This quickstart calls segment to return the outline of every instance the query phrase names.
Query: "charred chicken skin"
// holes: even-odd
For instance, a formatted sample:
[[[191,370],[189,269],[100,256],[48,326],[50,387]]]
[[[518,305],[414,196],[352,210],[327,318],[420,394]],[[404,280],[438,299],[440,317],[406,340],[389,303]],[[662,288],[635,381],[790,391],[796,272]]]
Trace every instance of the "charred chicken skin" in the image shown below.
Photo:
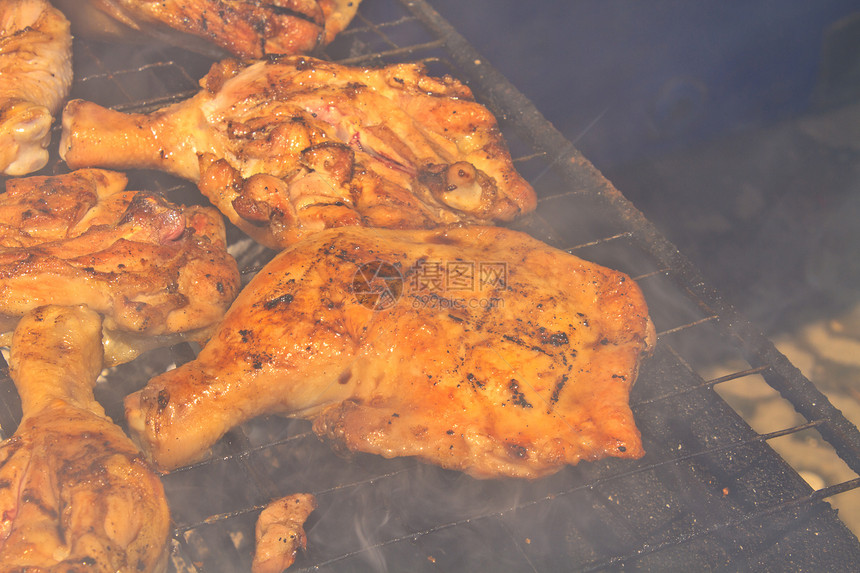
[[[313,420],[314,430],[340,450],[369,452],[388,457],[412,456],[478,477],[512,476],[533,478],[555,472],[564,465],[605,457],[638,458],[644,452],[627,400],[642,357],[654,344],[654,332],[641,291],[629,277],[550,247],[522,233],[502,228],[474,226],[432,230],[389,230],[352,227],[322,231],[281,252],[247,284],[198,358],[152,379],[144,389],[126,397],[126,416],[134,436],[159,468],[169,470],[200,459],[227,430],[260,414],[279,414]]]
[[[277,55],[309,53],[331,42],[351,22],[361,0],[269,0],[265,2],[240,0],[57,0],[58,7],[66,11],[73,23],[76,34],[114,40],[150,41],[154,38],[217,57],[232,55],[245,59]]]
[[[203,193],[238,227],[266,246],[279,249],[323,228],[361,226],[389,228],[429,228],[445,224],[508,221],[536,207],[534,189],[516,172],[494,117],[487,109],[474,101],[468,88],[450,77],[432,78],[418,65],[404,64],[377,69],[348,67],[307,57],[293,57],[248,64],[227,60],[214,65],[201,83],[203,90],[194,97],[148,115],[118,113],[78,99],[69,103],[64,112],[60,153],[71,167],[147,168],[160,169],[196,182]]]
[[[67,19],[46,0],[4,0],[0,5],[0,171],[8,175],[23,175],[39,170],[47,164],[53,114],[58,112],[70,89],[72,77],[72,40]]]
[[[170,520],[161,481],[125,433],[107,417],[92,391],[102,367],[101,320],[98,314],[84,307],[40,307],[21,320],[14,334],[10,355],[10,372],[22,399],[23,419],[14,435],[0,444],[0,571],[7,573],[26,571],[128,573],[165,571]]]
[[[227,253],[224,224],[219,212],[209,207],[179,207],[154,194],[126,190],[127,176],[117,172],[89,169],[58,176],[34,177],[7,180],[7,191],[0,196],[0,333],[11,331],[18,319],[36,307],[48,304],[72,305],[85,304],[105,316],[105,330],[112,333],[108,364],[127,360],[136,353],[134,346],[180,333],[192,338],[202,337],[221,318],[238,291],[240,281],[236,261]]]

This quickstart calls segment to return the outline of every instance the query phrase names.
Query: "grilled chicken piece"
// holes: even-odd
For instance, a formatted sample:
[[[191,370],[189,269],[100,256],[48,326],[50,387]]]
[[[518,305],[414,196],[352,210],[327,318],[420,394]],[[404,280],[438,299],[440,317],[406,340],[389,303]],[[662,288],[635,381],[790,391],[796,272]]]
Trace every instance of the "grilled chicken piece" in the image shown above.
[[[0,445],[0,571],[129,572],[164,571],[166,566],[170,516],[160,480],[125,433],[107,417],[91,391],[102,368],[101,318],[86,307],[41,307],[20,321],[12,342],[9,370],[22,399],[23,418],[15,434]]]
[[[69,92],[72,78],[72,41],[68,20],[45,0],[4,0],[0,5],[0,171],[8,175],[23,175],[41,169],[47,162],[53,116],[59,109]]]
[[[279,253],[243,290],[197,359],[153,378],[145,388],[125,398],[126,416],[134,436],[160,468],[167,470],[201,459],[224,432],[256,415],[278,414],[314,420],[314,430],[339,449],[376,453],[387,457],[412,456],[478,477],[513,476],[533,478],[556,471],[566,464],[612,456],[635,459],[644,453],[627,399],[642,356],[654,345],[654,332],[640,288],[627,276],[557,250],[521,233],[501,228],[473,226],[438,230],[393,230],[350,228],[322,231]]]
[[[431,78],[417,65],[405,64],[376,69],[347,67],[306,57],[293,57],[247,65],[228,60],[215,65],[201,83],[203,90],[194,97],[149,115],[123,114],[78,99],[67,104],[60,153],[70,166],[133,167],[160,169],[196,182],[203,193],[237,226],[264,245],[278,249],[322,228],[360,225],[391,228],[426,228],[459,222],[480,223],[507,221],[534,208],[537,200],[531,186],[517,173],[491,112],[473,100],[469,88],[449,77]]]
[[[255,532],[256,548],[252,563],[252,573],[280,573],[289,567],[294,563],[297,552],[306,548],[307,540],[303,526],[308,517],[316,508],[316,501],[312,494],[294,494],[274,501],[262,511],[258,519]]]
[[[245,59],[277,55],[309,53],[331,42],[352,21],[361,0],[269,0],[264,2],[241,0],[57,0],[58,6],[68,14],[76,34],[104,39],[127,41],[150,41],[154,38],[215,57],[222,57],[229,54]]]
[[[177,336],[199,339],[208,336],[208,331],[222,316],[239,290],[240,282],[236,261],[226,252],[225,228],[220,213],[209,207],[177,207],[155,194],[125,190],[127,176],[117,172],[89,169],[62,175],[7,180],[7,191],[0,199],[0,333],[13,330],[15,322],[29,311],[44,304],[85,305],[105,315],[106,343],[109,365],[126,361],[151,346],[178,342]]]

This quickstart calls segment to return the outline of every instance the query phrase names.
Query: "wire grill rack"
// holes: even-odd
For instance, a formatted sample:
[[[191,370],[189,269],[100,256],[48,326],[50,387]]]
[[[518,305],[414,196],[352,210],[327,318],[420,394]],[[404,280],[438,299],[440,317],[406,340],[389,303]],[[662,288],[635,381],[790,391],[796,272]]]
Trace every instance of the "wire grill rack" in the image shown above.
[[[814,491],[768,444],[774,439],[801,432],[816,431],[855,473],[860,473],[860,432],[760,334],[702,280],[698,272],[540,113],[426,2],[418,0],[365,0],[354,23],[321,55],[349,65],[423,61],[432,73],[454,75],[470,85],[478,98],[497,115],[519,169],[539,193],[538,210],[515,226],[554,246],[632,275],[644,291],[659,335],[655,355],[644,364],[630,400],[648,453],[638,461],[609,460],[581,464],[539,481],[477,480],[408,459],[386,460],[361,453],[344,460],[319,441],[304,421],[262,417],[234,430],[216,446],[212,459],[163,476],[175,522],[170,570],[194,572],[249,571],[255,518],[269,500],[295,492],[313,492],[320,505],[307,522],[308,546],[292,568],[297,571],[497,571],[708,570],[860,570],[860,542],[839,520],[826,498],[860,487],[860,477]],[[117,46],[76,39],[74,96],[126,111],[146,112],[192,95],[212,60],[168,46]],[[718,385],[758,376],[791,403],[804,421],[767,433],[756,433],[714,390]],[[192,359],[196,350],[185,344],[159,350],[111,371],[96,392],[111,417],[122,420],[122,398],[171,365]],[[167,175],[132,171],[129,187],[162,191],[176,202],[203,203],[196,189]],[[0,426],[8,437],[20,418],[20,403],[0,358]],[[254,248],[232,227],[228,235],[242,270],[249,278],[272,253]],[[716,355],[735,357],[747,366],[717,379],[703,379],[700,366]],[[56,159],[46,171],[64,171],[64,165]]]

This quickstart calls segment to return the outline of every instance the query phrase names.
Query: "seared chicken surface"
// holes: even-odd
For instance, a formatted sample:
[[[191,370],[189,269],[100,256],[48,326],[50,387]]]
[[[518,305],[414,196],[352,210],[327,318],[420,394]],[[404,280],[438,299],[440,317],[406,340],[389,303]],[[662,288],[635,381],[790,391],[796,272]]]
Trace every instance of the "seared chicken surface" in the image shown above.
[[[172,340],[168,337],[177,333],[196,339],[220,319],[238,292],[240,280],[235,260],[227,253],[224,224],[219,213],[210,207],[179,207],[154,194],[125,190],[127,179],[123,173],[87,168],[64,175],[8,179],[6,193],[0,195],[0,333],[12,330],[16,321],[32,309],[47,304],[75,305],[84,304],[105,315],[105,329],[113,334],[108,348],[110,364],[131,359],[141,344]]]
[[[505,222],[536,207],[534,189],[516,172],[494,116],[474,100],[468,87],[449,77],[432,78],[418,65],[404,64],[377,69],[349,67],[305,57],[293,57],[247,65],[228,60],[214,65],[201,83],[203,90],[194,97],[148,115],[118,113],[78,99],[69,103],[64,112],[60,153],[71,167],[147,168],[160,169],[196,182],[203,193],[238,227],[266,246],[279,249],[315,231],[340,226],[366,226],[392,228],[428,228],[445,224]]]
[[[295,494],[272,501],[260,514],[255,529],[256,546],[252,564],[252,573],[280,573],[289,567],[294,563],[297,552],[306,548],[307,539],[303,526],[308,517],[316,507],[315,497],[310,494]]]
[[[40,307],[21,320],[13,336],[9,370],[22,399],[23,418],[15,434],[0,445],[0,572],[72,572],[135,573],[165,570],[170,519],[161,481],[125,433],[107,417],[92,391],[102,367],[101,320],[98,314],[84,307]]]
[[[72,40],[67,19],[46,0],[3,0],[0,4],[0,171],[8,175],[23,175],[41,169],[48,161],[48,146],[50,142],[50,128],[55,114],[69,93],[72,77],[72,64],[71,60]]]
[[[269,0],[265,2],[240,0],[58,0],[57,5],[69,15],[76,34],[120,41],[150,41],[154,38],[217,57],[230,54],[245,59],[277,55],[309,53],[331,42],[337,34],[346,28],[356,13],[360,0]]]
[[[472,226],[432,230],[389,230],[348,227],[320,232],[281,252],[247,284],[197,359],[153,378],[144,389],[125,398],[126,416],[134,436],[158,467],[169,470],[200,459],[227,430],[260,414],[278,414],[314,420],[314,430],[339,449],[375,453],[388,457],[412,456],[478,477],[513,476],[533,478],[559,470],[563,465],[610,456],[635,459],[644,453],[627,399],[642,357],[654,345],[654,332],[641,291],[630,277],[552,248],[524,234],[502,228]]]

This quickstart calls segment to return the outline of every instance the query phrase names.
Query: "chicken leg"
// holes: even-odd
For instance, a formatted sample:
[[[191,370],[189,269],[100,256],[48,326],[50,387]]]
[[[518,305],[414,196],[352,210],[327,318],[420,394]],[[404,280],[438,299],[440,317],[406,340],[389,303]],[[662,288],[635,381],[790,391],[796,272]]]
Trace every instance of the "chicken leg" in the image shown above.
[[[536,207],[535,190],[516,172],[494,116],[474,100],[468,87],[453,79],[429,77],[420,66],[405,64],[378,69],[349,67],[302,56],[246,64],[228,60],[214,65],[201,83],[203,90],[194,97],[150,114],[123,114],[77,99],[64,108],[60,154],[71,167],[146,168],[163,170],[195,182],[206,197],[239,228],[264,245],[278,249],[321,229],[342,226],[363,226],[393,228],[429,228],[445,224],[508,221]]]
[[[22,175],[36,171],[47,165],[52,121],[69,92],[72,79],[72,38],[66,18],[46,0],[4,0],[0,5],[0,171],[8,175]]]
[[[345,29],[356,13],[360,0],[269,0],[265,2],[241,0],[55,0],[72,21],[75,33],[109,40],[151,42],[154,38],[215,57],[222,57],[229,54],[242,58],[261,58],[267,56],[308,53],[331,42],[338,33]]]
[[[84,307],[51,307],[40,307],[20,321],[13,338],[9,370],[21,397],[23,418],[15,434],[0,445],[0,572],[33,571],[127,573],[164,571],[170,518],[161,482],[130,439],[106,415],[91,391],[102,368],[101,322],[98,314]]]
[[[127,420],[135,437],[158,467],[168,470],[199,459],[228,429],[261,414],[278,414],[314,420],[314,430],[342,451],[363,451],[387,456],[412,456],[479,477],[509,476],[534,477],[549,474],[568,464],[610,456],[635,459],[644,453],[627,400],[642,357],[654,344],[654,332],[641,291],[629,277],[552,248],[524,234],[502,228],[476,227],[404,231],[351,227],[318,232],[282,252],[257,274],[240,294],[197,359],[153,378],[144,389],[125,398]]]
[[[32,309],[47,304],[86,305],[104,314],[109,365],[127,361],[151,345],[176,343],[181,338],[201,339],[220,318],[238,292],[240,280],[235,260],[227,253],[224,224],[219,213],[210,207],[177,207],[156,194],[126,190],[127,176],[117,172],[91,169],[55,176],[12,179],[7,182],[7,190],[0,198],[0,334],[12,330],[16,321]]]

